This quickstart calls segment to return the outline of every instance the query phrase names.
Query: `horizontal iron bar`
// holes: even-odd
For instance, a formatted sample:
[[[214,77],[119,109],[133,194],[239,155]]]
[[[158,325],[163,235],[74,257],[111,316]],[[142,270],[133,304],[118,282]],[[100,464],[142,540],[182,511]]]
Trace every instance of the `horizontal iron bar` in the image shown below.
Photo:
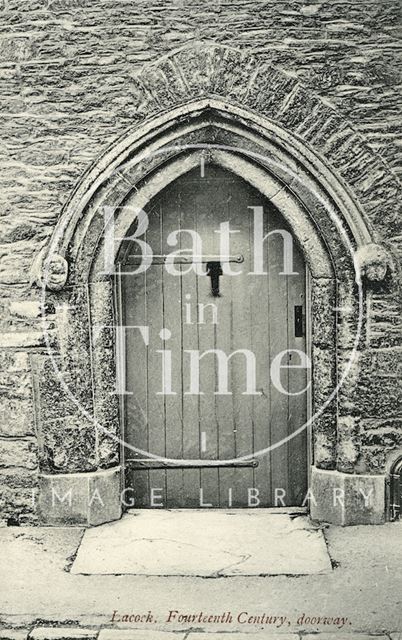
[[[259,461],[255,459],[247,460],[240,460],[236,461],[230,460],[175,460],[141,459],[134,459],[125,459],[125,465],[131,469],[165,469],[174,468],[178,469],[183,468],[202,468],[229,467],[233,468],[238,467],[256,467],[259,465]]]
[[[195,255],[187,256],[153,255],[152,258],[152,264],[164,264],[168,263],[177,264],[183,264],[206,263],[210,262],[233,263],[244,263],[244,255],[228,256],[213,255],[199,256]],[[143,260],[143,256],[133,255],[129,255],[127,261],[126,259],[125,264],[135,264],[133,265],[141,264]]]

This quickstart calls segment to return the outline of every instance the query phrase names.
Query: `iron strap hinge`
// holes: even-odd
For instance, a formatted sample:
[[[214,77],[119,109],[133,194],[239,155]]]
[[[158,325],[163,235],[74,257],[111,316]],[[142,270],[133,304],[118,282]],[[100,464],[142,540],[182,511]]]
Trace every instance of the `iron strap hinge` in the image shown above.
[[[209,459],[201,460],[171,460],[144,458],[146,459],[132,458],[125,459],[125,466],[131,469],[167,469],[171,468],[177,469],[188,468],[192,469],[197,468],[210,468],[229,467],[233,468],[240,467],[250,467],[254,468],[258,466],[260,462],[256,459],[238,460],[213,460]]]
[[[180,255],[164,254],[162,255],[155,255],[149,256],[149,260],[152,256],[152,262],[149,264],[196,264],[212,262],[229,263],[237,263],[239,264],[244,262],[244,256],[240,254],[236,255],[223,256],[217,255]],[[140,265],[147,260],[147,256],[135,255],[129,255],[124,264]]]

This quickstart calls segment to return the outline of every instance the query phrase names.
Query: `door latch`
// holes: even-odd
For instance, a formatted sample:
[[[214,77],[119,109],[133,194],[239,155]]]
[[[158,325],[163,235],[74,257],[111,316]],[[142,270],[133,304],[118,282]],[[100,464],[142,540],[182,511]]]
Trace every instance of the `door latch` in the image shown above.
[[[211,292],[214,297],[220,297],[219,284],[219,277],[224,274],[220,262],[208,262],[206,268],[206,273],[211,279]]]

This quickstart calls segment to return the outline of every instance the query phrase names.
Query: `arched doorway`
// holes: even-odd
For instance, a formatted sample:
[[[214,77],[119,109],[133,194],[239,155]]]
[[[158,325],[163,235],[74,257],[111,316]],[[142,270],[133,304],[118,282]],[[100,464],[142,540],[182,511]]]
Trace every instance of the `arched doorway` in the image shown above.
[[[178,177],[145,207],[148,228],[140,237],[153,251],[152,263],[141,270],[143,247],[132,239],[138,225],[130,229],[118,255],[121,273],[118,280],[125,337],[119,355],[118,369],[125,369],[125,387],[122,408],[125,480],[137,507],[163,507],[167,508],[304,506],[307,487],[307,433],[306,429],[310,358],[306,353],[306,269],[302,253],[294,240],[289,226],[272,203],[244,179],[214,164],[203,164]],[[180,253],[171,261],[173,247]],[[144,450],[157,458],[144,456]],[[198,255],[189,258],[189,250]]]
[[[348,394],[338,392],[348,370],[349,357],[355,353],[363,299],[356,289],[355,250],[363,251],[371,236],[357,205],[328,165],[296,137],[270,121],[229,105],[207,99],[183,106],[159,117],[120,141],[85,178],[76,190],[53,235],[48,252],[54,255],[55,268],[63,267],[65,286],[57,281],[58,297],[66,301],[60,321],[59,337],[63,366],[72,381],[81,380],[71,388],[80,398],[71,398],[79,416],[83,415],[94,444],[94,469],[78,478],[82,499],[85,504],[88,486],[109,487],[106,499],[110,511],[93,515],[92,507],[84,506],[80,518],[92,524],[118,517],[121,511],[121,422],[119,418],[119,396],[116,392],[115,327],[113,269],[122,253],[121,242],[130,232],[139,210],[144,209],[166,188],[188,172],[204,165],[216,165],[236,176],[242,177],[279,212],[301,250],[311,277],[311,356],[312,364],[311,397],[312,454],[309,463],[314,501],[310,502],[312,517],[341,524],[383,520],[384,476],[351,474],[338,470],[339,422],[348,420],[350,409]],[[41,476],[44,505],[56,482],[64,488],[70,486],[73,477],[67,473],[52,476],[45,473]],[[368,513],[360,490],[373,487],[379,496],[374,515]],[[333,494],[341,490],[359,496],[350,503],[334,503]],[[358,376],[359,360],[354,363],[354,380]],[[82,371],[91,371],[91,377],[82,375]],[[59,522],[57,512],[52,521]]]

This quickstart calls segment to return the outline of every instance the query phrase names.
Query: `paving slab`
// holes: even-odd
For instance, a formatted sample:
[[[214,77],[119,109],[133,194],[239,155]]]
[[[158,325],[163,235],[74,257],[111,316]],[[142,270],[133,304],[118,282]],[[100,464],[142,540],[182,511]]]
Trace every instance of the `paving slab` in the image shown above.
[[[3,629],[1,630],[0,631],[0,640],[26,640],[27,638],[28,630],[16,629]]]
[[[209,633],[202,634],[198,632],[191,632],[185,640],[196,640],[198,637],[198,640],[228,640],[230,636],[235,640],[299,640],[299,636],[296,634],[273,633],[268,631],[259,631],[261,632],[240,633],[235,633],[231,634],[227,632]],[[319,636],[315,636],[315,640],[319,640]]]
[[[328,633],[311,634],[303,635],[302,638],[304,640],[389,640],[389,636],[387,635],[368,634],[352,631],[348,633],[335,633],[326,634]],[[398,640],[402,640],[399,637]]]
[[[71,570],[71,574],[129,574],[155,576],[198,576],[211,577],[234,576],[303,575],[330,573],[332,568],[322,531],[314,527],[305,516],[293,517],[288,514],[274,514],[265,510],[197,511],[168,511],[164,513],[148,510],[130,512],[120,521],[86,530]]]
[[[137,630],[107,629],[102,629],[98,637],[98,640],[183,640],[186,636],[186,632],[180,633],[167,632],[150,630]]]
[[[96,629],[88,629],[68,627],[36,627],[28,634],[28,640],[95,640],[100,632]]]

